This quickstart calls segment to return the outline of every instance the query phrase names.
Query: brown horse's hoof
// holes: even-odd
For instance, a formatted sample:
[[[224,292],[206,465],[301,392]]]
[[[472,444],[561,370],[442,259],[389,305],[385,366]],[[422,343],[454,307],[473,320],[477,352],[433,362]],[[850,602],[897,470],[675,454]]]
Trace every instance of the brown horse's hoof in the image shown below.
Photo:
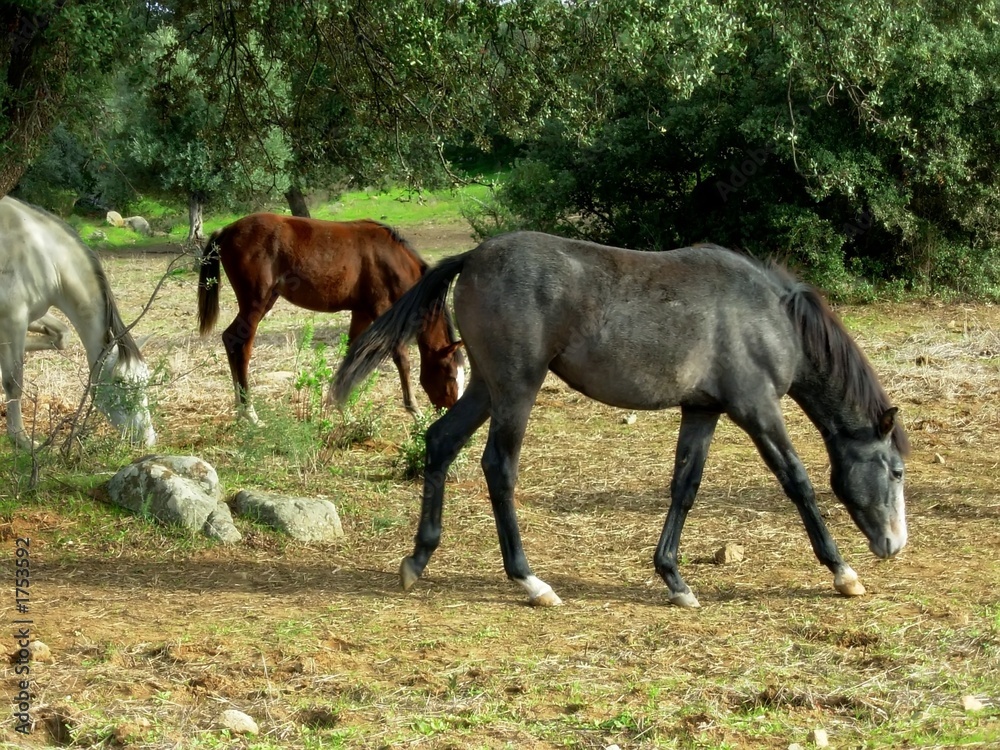
[[[410,590],[420,576],[415,567],[412,557],[405,557],[401,563],[399,572],[401,588],[405,591]]]
[[[561,598],[552,591],[550,589],[549,591],[529,599],[530,606],[535,607],[554,607],[563,605]]]

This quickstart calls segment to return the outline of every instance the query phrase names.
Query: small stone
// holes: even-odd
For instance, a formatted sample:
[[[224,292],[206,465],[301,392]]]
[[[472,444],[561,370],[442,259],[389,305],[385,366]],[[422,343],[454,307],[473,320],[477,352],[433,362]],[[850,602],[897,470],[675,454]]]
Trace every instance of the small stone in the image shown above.
[[[723,547],[716,551],[714,557],[716,563],[720,565],[730,564],[740,562],[744,559],[744,546],[732,543],[726,543]]]
[[[984,706],[982,702],[974,696],[968,695],[962,697],[962,707],[967,712],[977,712],[983,710]]]
[[[634,425],[637,421],[637,414],[633,411],[622,417],[621,422],[626,425]]]
[[[945,464],[945,460],[943,456],[939,453],[935,453],[934,456],[934,463],[941,464],[941,465]]]
[[[30,660],[35,662],[50,663],[54,663],[54,658],[49,647],[38,639],[29,643],[27,647],[30,655]]]
[[[144,717],[139,717],[135,720],[119,724],[113,729],[113,736],[116,742],[120,745],[127,745],[136,743],[141,740],[146,733],[152,726],[150,721]]]
[[[219,720],[222,726],[235,734],[248,734],[255,735],[259,733],[259,728],[256,722],[248,715],[237,710],[229,709],[223,712]]]
[[[604,749],[607,750],[620,750],[620,747],[616,744],[611,744]]]
[[[101,230],[95,230],[90,234],[89,239],[92,241],[104,241],[108,238],[105,232]]]
[[[810,741],[817,747],[824,748],[829,746],[829,741],[827,733],[824,729],[818,728],[811,731],[809,737]]]
[[[792,743],[788,746],[787,750],[805,750],[805,749],[801,744],[797,743]]]

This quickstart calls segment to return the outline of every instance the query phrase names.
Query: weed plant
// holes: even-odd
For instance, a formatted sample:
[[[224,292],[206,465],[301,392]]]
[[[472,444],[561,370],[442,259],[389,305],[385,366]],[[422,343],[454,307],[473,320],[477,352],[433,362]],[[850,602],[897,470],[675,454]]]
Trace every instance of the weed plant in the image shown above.
[[[429,427],[444,414],[444,410],[440,409],[424,413],[414,419],[408,428],[406,437],[399,446],[394,464],[401,478],[408,480],[423,478],[426,459],[426,434]],[[464,447],[456,457],[449,470],[449,476],[463,464],[466,455]]]

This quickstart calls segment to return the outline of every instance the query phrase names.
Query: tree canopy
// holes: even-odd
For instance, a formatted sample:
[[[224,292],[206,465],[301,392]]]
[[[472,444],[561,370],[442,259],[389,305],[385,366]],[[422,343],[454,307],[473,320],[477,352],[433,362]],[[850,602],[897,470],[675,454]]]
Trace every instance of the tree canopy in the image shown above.
[[[389,4],[365,0],[259,0],[249,3],[166,0],[156,3],[35,0],[6,7],[0,50],[0,192],[61,180],[108,193],[151,188],[242,203],[284,195],[304,213],[303,194],[354,180],[368,186],[403,181],[425,184],[448,179],[447,147],[462,143],[486,149],[499,137],[521,154],[487,214],[474,219],[481,232],[527,226],[654,250],[706,239],[788,259],[833,291],[857,277],[895,279],[901,284],[947,285],[973,294],[997,287],[997,84],[999,0],[968,2],[873,0],[770,3],[705,0],[520,0],[403,0]],[[71,168],[41,152],[56,148],[77,166]],[[27,164],[38,156],[37,166],[21,180]]]

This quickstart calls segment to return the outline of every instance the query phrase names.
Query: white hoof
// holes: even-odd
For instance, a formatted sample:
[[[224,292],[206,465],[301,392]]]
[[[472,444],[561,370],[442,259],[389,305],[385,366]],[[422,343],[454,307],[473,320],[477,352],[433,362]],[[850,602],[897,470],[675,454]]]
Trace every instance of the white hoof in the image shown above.
[[[25,433],[21,432],[11,438],[15,446],[19,449],[28,452],[32,452],[40,448],[41,444],[28,438]]]
[[[524,579],[514,579],[517,583],[523,587],[528,594],[529,598],[529,604],[534,607],[546,607],[561,606],[562,602],[549,585],[540,579],[534,576],[529,576]]]
[[[409,591],[419,578],[419,573],[415,570],[415,565],[411,557],[405,557],[401,563],[399,572],[400,578],[400,585],[404,591]]]
[[[858,579],[857,573],[847,565],[842,571],[835,576],[834,586],[839,593],[845,596],[852,597],[864,596],[867,593],[865,588]]]
[[[681,607],[693,609],[700,608],[700,603],[693,593],[689,591],[677,593],[671,592],[669,599],[670,603]]]
[[[555,607],[564,605],[561,598],[550,589],[547,593],[534,597],[529,600],[529,605],[533,607]]]
[[[238,407],[237,413],[238,418],[247,421],[257,428],[262,428],[266,427],[266,423],[259,418],[253,406],[248,404],[249,405]]]

